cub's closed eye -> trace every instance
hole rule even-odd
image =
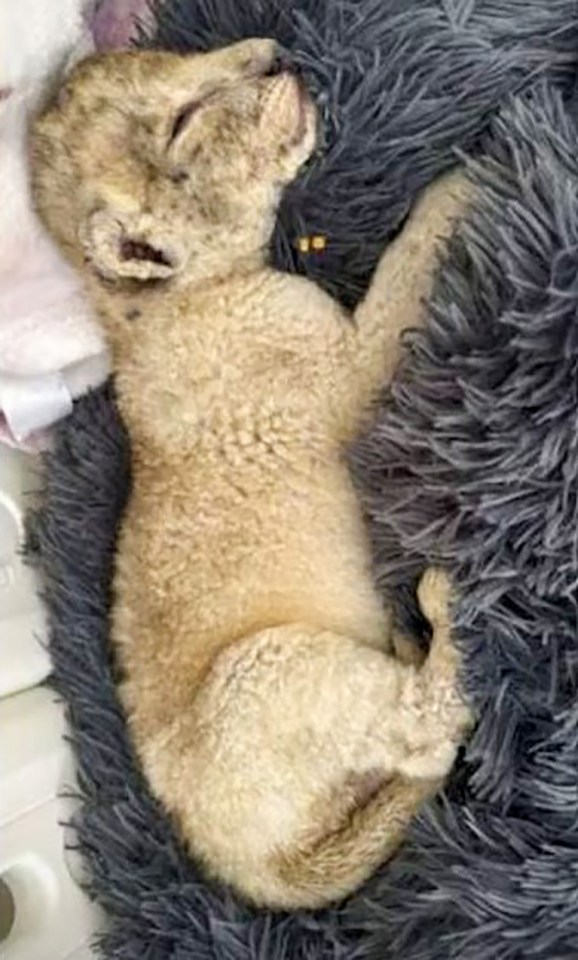
[[[173,143],[184,129],[194,114],[198,112],[204,104],[204,100],[198,99],[189,102],[178,112],[171,129],[169,137],[169,146]]]

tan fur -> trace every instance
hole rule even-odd
[[[159,53],[122,53],[88,61],[76,69],[57,103],[37,122],[33,137],[35,192],[41,215],[72,260],[82,269],[112,346],[119,406],[132,440],[133,488],[118,544],[112,636],[123,675],[121,695],[138,753],[153,790],[176,819],[193,853],[215,874],[257,903],[283,908],[316,907],[347,894],[395,849],[418,806],[443,783],[470,717],[457,691],[457,660],[450,637],[448,580],[432,570],[421,584],[420,601],[434,628],[430,655],[421,668],[393,657],[391,622],[373,587],[367,538],[341,448],[358,427],[376,390],[393,371],[400,330],[419,321],[436,263],[438,244],[466,203],[467,190],[461,173],[436,184],[422,197],[401,236],[389,247],[354,322],[316,285],[266,267],[266,250],[281,190],[314,150],[315,110],[293,77],[265,75],[274,55],[273,42],[257,39],[212,54],[183,57]],[[203,106],[183,117],[173,138],[170,132],[181,109],[201,98]]]

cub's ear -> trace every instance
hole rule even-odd
[[[142,282],[169,279],[182,270],[185,258],[184,251],[175,239],[157,227],[151,217],[145,215],[129,216],[108,210],[99,210],[90,214],[80,231],[80,237],[87,259],[101,276],[111,280],[131,279]]]
[[[315,147],[317,138],[317,113],[314,105],[299,78],[289,72],[282,72],[270,81],[264,100],[260,118],[260,141],[264,153],[281,159],[281,167],[287,180],[295,176],[299,168],[311,155]]]

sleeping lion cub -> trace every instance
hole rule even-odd
[[[368,296],[352,321],[330,297],[304,278],[282,274],[267,266],[267,250],[281,191],[312,153],[316,140],[316,112],[300,81],[277,65],[274,42],[252,39],[211,54],[185,56],[154,52],[124,53],[89,59],[76,68],[54,105],[37,122],[32,137],[35,191],[39,211],[55,238],[81,271],[112,348],[118,403],[132,442],[133,486],[118,545],[112,632],[122,676],[120,693],[136,749],[155,794],[172,814],[191,850],[207,869],[257,904],[279,908],[318,907],[351,892],[397,847],[412,816],[445,779],[467,727],[469,714],[456,689],[457,657],[450,638],[448,582],[442,574],[430,570],[420,586],[420,602],[433,627],[432,650],[422,667],[395,656],[391,620],[373,587],[367,535],[343,455],[377,389],[392,372],[400,330],[419,321],[437,258],[438,244],[468,200],[461,174],[437,183],[422,199],[401,236],[384,255]]]

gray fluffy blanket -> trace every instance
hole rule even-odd
[[[479,717],[478,727],[446,791],[417,820],[402,851],[350,902],[320,914],[274,915],[253,912],[201,878],[141,779],[117,701],[106,631],[115,534],[129,484],[127,444],[108,389],[83,400],[61,430],[47,466],[43,502],[32,531],[31,546],[46,577],[55,687],[68,704],[84,802],[77,826],[90,889],[108,913],[109,925],[100,942],[101,956],[129,960],[332,960],[343,958],[430,960],[559,960],[578,957],[578,650],[576,584],[578,566],[578,146],[573,85],[578,48],[578,9],[571,0],[295,0],[167,0],[155,42],[179,49],[199,49],[251,34],[274,34],[290,49],[323,104],[325,152],[286,196],[271,256],[280,266],[308,273],[349,304],[360,297],[380,250],[399,227],[418,189],[454,162],[456,147],[482,158],[475,174],[482,188],[476,211],[451,246],[431,304],[428,330],[409,337],[400,375],[379,406],[376,425],[351,454],[374,541],[378,582],[393,586],[401,614],[420,634],[412,587],[419,570],[432,559],[449,566],[461,590],[455,625],[465,660],[464,682]],[[321,258],[297,257],[292,242],[302,232],[327,234],[330,248]]]

